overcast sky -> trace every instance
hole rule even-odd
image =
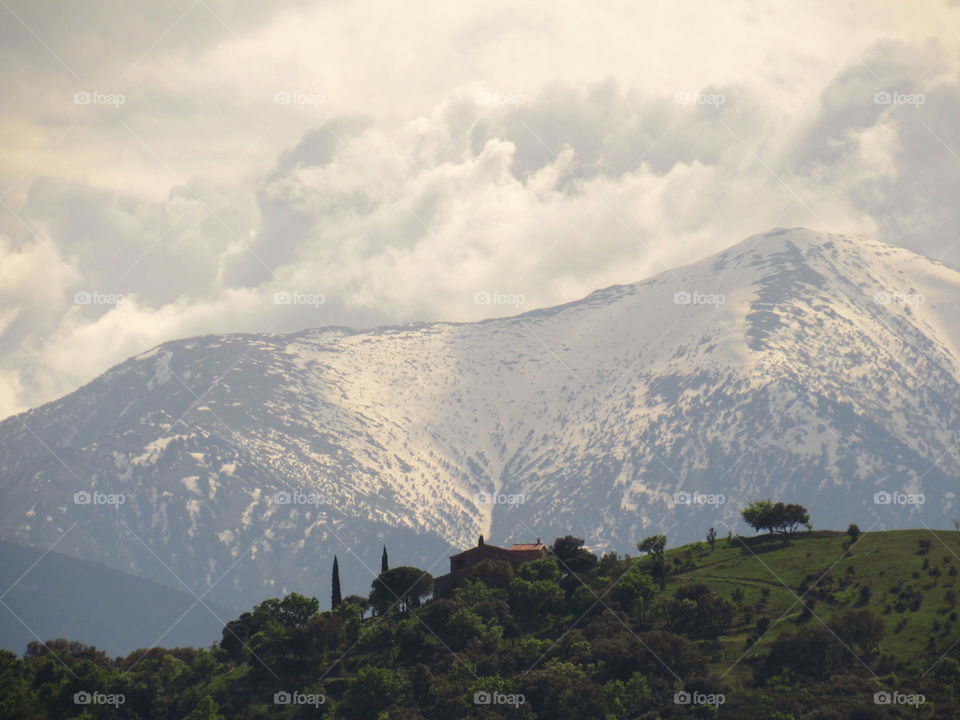
[[[471,320],[570,301],[612,283],[629,283],[715,252],[776,225],[861,233],[960,264],[960,4],[957,0],[751,1],[460,2],[256,0],[0,0],[0,417],[55,399],[129,356],[167,340],[203,333],[285,331],[336,324],[362,326],[419,320]]]

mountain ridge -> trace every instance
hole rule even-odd
[[[171,576],[141,545],[153,550],[188,586],[209,587],[229,567],[232,583],[216,584],[214,596],[236,607],[280,586],[309,592],[324,580],[332,553],[356,554],[357,580],[376,564],[380,543],[407,550],[410,563],[433,567],[483,533],[491,542],[558,536],[573,527],[589,527],[588,544],[622,550],[655,528],[691,540],[712,526],[735,528],[739,504],[771,494],[811,505],[815,522],[839,526],[854,515],[899,527],[925,518],[942,526],[953,509],[960,464],[954,454],[960,402],[960,327],[953,321],[960,271],[905,250],[862,238],[782,228],[740,242],[721,253],[628,285],[613,285],[566,304],[473,323],[417,323],[360,330],[328,328],[281,334],[208,335],[171,341],[118,364],[73,394],[0,423],[0,478],[12,503],[0,515],[0,536],[41,548],[83,510],[66,503],[71,492],[99,489],[131,496],[115,518],[89,507],[68,550],[169,584]],[[923,488],[940,502],[924,506],[886,507],[872,504],[874,491],[919,492]],[[726,496],[722,506],[677,505],[676,492]],[[276,493],[297,491],[318,496],[306,507],[275,503]],[[845,498],[846,508],[825,500],[831,493]]]

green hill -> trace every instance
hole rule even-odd
[[[745,603],[755,607],[755,618],[766,617],[784,625],[826,621],[848,609],[868,609],[879,615],[886,627],[881,650],[903,662],[933,662],[960,637],[957,625],[957,575],[960,568],[960,531],[903,530],[863,534],[854,545],[844,532],[819,532],[798,534],[787,544],[763,537],[717,541],[714,552],[698,544],[667,551],[667,557],[675,566],[675,574],[668,576],[667,590],[685,583],[703,582],[729,599],[742,592]],[[724,654],[736,659],[748,637],[757,636],[752,626],[742,622],[723,635]],[[764,654],[772,641],[774,627],[749,653]],[[805,605],[810,605],[816,617],[804,613]]]
[[[24,659],[0,653],[0,720],[86,717],[194,720],[316,717],[349,720],[440,720],[466,718],[602,720],[704,717],[791,720],[861,720],[873,718],[960,718],[956,593],[960,553],[959,532],[919,530],[866,533],[856,539],[839,532],[803,532],[786,541],[774,537],[725,538],[636,557],[608,554],[598,558],[574,542],[554,543],[555,554],[514,567],[499,561],[482,561],[452,597],[424,600],[430,583],[414,568],[394,568],[377,578],[370,598],[348,597],[332,612],[319,612],[316,600],[297,595],[268,600],[227,625],[220,645],[206,650],[155,650],[114,659],[77,644],[32,645]],[[125,698],[121,707],[76,705],[73,694],[84,691]]]

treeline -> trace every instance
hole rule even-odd
[[[766,539],[716,538],[671,552],[665,536],[655,535],[638,542],[641,557],[591,553],[577,536],[557,538],[546,557],[517,566],[487,559],[474,566],[450,598],[430,599],[430,573],[408,567],[389,568],[386,558],[368,596],[342,596],[331,611],[320,612],[318,600],[297,594],[266,600],[225,626],[221,643],[211,648],[137,651],[124,658],[109,658],[95,649],[64,641],[31,644],[23,658],[0,653],[0,720],[39,720],[49,718],[110,718],[198,720],[320,717],[347,720],[441,720],[465,718],[511,718],[565,720],[712,717],[849,720],[906,716],[960,717],[954,689],[960,686],[960,666],[947,656],[912,688],[925,699],[910,706],[874,702],[873,692],[883,690],[870,666],[887,673],[909,673],[909,664],[883,652],[884,623],[866,601],[820,623],[801,601],[798,616],[773,629],[767,593],[749,600],[743,592],[682,578],[689,569],[710,564],[713,553],[738,548],[772,558],[799,526]],[[824,590],[812,585],[795,590],[804,599]],[[772,641],[763,653],[756,652],[757,640],[769,633]],[[733,659],[723,649],[738,639]],[[851,532],[846,546],[852,548],[860,534]]]

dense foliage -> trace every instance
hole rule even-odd
[[[139,650],[124,658],[110,658],[93,648],[61,640],[30,645],[22,658],[0,652],[0,719],[123,718],[146,720],[196,720],[312,717],[344,720],[502,718],[566,720],[709,717],[844,720],[852,718],[959,717],[960,664],[954,659],[957,550],[960,532],[939,543],[900,533],[793,533],[786,541],[779,535],[719,540],[668,550],[662,535],[641,540],[642,557],[591,554],[576,537],[558,538],[547,557],[516,566],[489,560],[477,564],[451,597],[428,600],[432,577],[411,567],[388,568],[373,580],[369,597],[345,596],[335,610],[321,612],[315,599],[296,594],[267,600],[226,625],[218,647]]]

